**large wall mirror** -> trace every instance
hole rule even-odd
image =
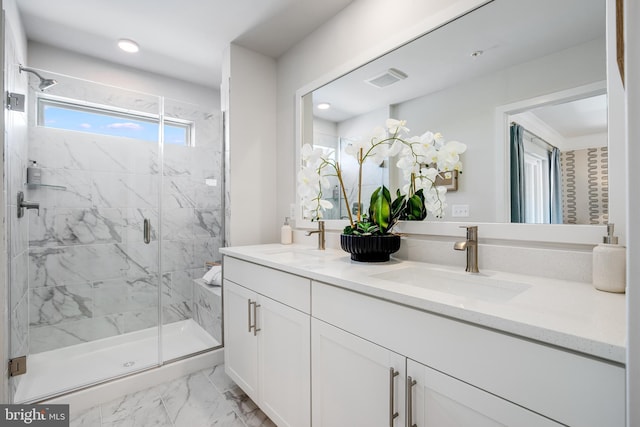
[[[494,0],[302,96],[302,140],[335,152],[339,158],[350,140],[368,135],[375,126],[382,125],[387,117],[406,120],[413,136],[429,130],[441,132],[446,138],[464,142],[468,148],[462,156],[463,168],[456,191],[447,192],[447,208],[442,221],[428,216],[427,221],[499,223],[509,222],[577,224],[604,224],[608,220],[606,50],[606,0]],[[373,189],[382,184],[397,188],[401,180],[392,160],[365,169],[364,189]],[[326,219],[340,220],[345,215],[340,192],[334,191],[325,196],[333,199],[334,210],[326,213]],[[515,166],[525,178],[521,193],[512,191],[511,179]],[[514,165],[509,154],[513,143],[523,145],[522,163]],[[512,216],[513,203],[522,203],[520,216]],[[511,126],[518,126],[520,142],[511,137]],[[349,160],[345,158],[343,168],[348,169]]]

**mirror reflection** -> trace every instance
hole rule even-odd
[[[464,172],[459,177],[457,191],[448,191],[444,221],[500,222],[512,220],[517,222],[579,224],[602,223],[607,221],[607,146],[606,93],[588,93],[551,105],[534,106],[529,110],[510,113],[503,122],[496,117],[504,106],[589,85],[606,82],[605,0],[495,0],[305,95],[302,104],[313,112],[304,111],[303,133],[313,138],[313,143],[341,156],[347,142],[365,136],[388,117],[406,120],[413,135],[430,130],[467,145],[467,152],[463,154]],[[524,128],[529,155],[529,182],[517,196],[527,208],[521,216],[513,217],[509,134],[512,121]],[[402,186],[402,179],[392,159],[379,165],[370,165],[365,178],[373,190],[383,183],[393,190]],[[325,219],[341,219],[343,209],[339,192],[332,201],[335,207]],[[558,149],[557,161],[547,160],[551,147]],[[555,176],[550,173],[552,164],[559,172]],[[598,173],[589,173],[595,163]]]

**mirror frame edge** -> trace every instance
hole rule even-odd
[[[460,222],[418,221],[400,221],[397,226],[397,232],[414,235],[460,237],[460,226],[477,225],[483,230],[481,238],[520,242],[526,242],[589,245],[595,245],[602,242],[602,237],[606,235],[606,225],[554,224],[531,224]],[[486,0],[450,16],[438,24],[422,30],[412,37],[405,34],[404,41],[394,41],[401,39],[402,35],[390,42],[373,48],[367,53],[344,63],[298,89],[295,94],[294,138],[295,146],[295,165],[294,169],[295,195],[295,206],[294,227],[302,229],[311,229],[316,228],[315,222],[303,218],[297,186],[297,175],[301,165],[301,148],[303,144],[303,97],[318,88],[388,53],[444,25],[461,16],[472,12],[494,0]],[[349,222],[345,220],[332,220],[324,224],[328,231],[341,231]],[[495,186],[496,190],[506,187],[497,181],[500,175],[498,173]],[[502,123],[504,115],[499,118],[496,111],[496,126]],[[499,215],[503,215],[506,198],[500,207]],[[502,159],[505,155],[495,154]],[[601,85],[600,81],[592,85]],[[605,89],[608,81],[604,81]],[[549,96],[541,95],[541,99]],[[517,105],[518,102],[509,105]]]

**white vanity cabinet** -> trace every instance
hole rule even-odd
[[[405,426],[405,357],[318,320],[312,318],[312,410],[314,427],[364,426],[369,427]]]
[[[224,289],[225,371],[258,405],[278,426],[303,427],[310,425],[310,326],[309,304],[310,280],[232,258],[224,257]]]
[[[426,427],[499,427],[503,426],[532,427],[558,427],[562,425],[496,396],[407,358],[407,426]]]
[[[360,426],[375,427],[491,427],[506,426],[529,427],[552,427],[561,425],[526,409],[444,374],[373,343],[316,319],[312,319],[312,410],[314,427]]]
[[[326,383],[331,377],[330,372],[357,345],[327,345],[327,335],[351,334],[351,341],[363,340],[407,359],[407,375],[417,382],[411,390],[412,419],[408,427],[449,426],[544,426],[563,425],[587,427],[625,426],[625,376],[624,367],[535,342],[386,301],[319,282],[312,282],[312,325],[313,359],[312,368],[313,400],[312,411],[314,420],[323,418],[330,405],[321,397],[347,386],[354,400],[360,395],[367,396],[374,392],[372,387],[366,386],[352,390],[356,385],[341,376],[331,384]],[[381,395],[371,401],[370,408],[380,414],[376,425],[390,425],[381,409],[383,399]],[[358,378],[367,374],[362,372],[351,376]],[[319,320],[325,323],[324,328],[317,327]],[[324,384],[320,386],[315,383],[319,377]],[[324,426],[350,424],[318,424]],[[343,337],[341,342],[346,343],[348,339]]]

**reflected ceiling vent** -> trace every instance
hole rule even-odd
[[[381,88],[386,87],[395,83],[408,77],[406,73],[394,68],[390,68],[385,72],[379,75],[364,81],[376,87]]]

